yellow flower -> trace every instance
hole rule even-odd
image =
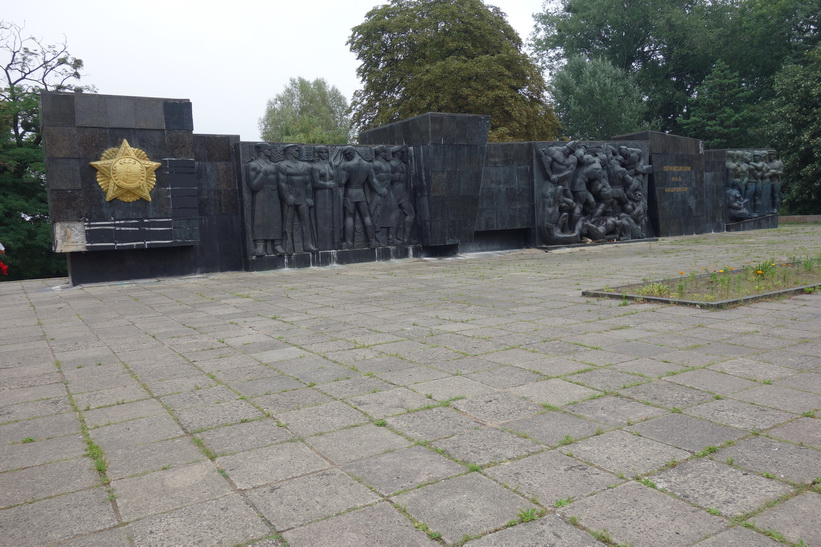
[[[682,275],[684,274],[684,271],[682,271],[678,272]]]
[[[723,273],[726,271],[722,269],[723,270],[719,270],[719,273]]]

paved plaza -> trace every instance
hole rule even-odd
[[[821,545],[821,294],[810,294],[718,311],[585,298],[580,292],[697,271],[821,253],[821,225],[787,225],[777,230],[716,234],[545,252],[538,249],[259,273],[239,272],[181,278],[69,287],[66,278],[0,283],[0,545],[142,546],[177,545],[337,546],[464,545],[472,547],[542,545],[726,546]]]

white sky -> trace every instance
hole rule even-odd
[[[267,100],[282,91],[291,77],[322,78],[339,89],[349,102],[354,91],[361,87],[355,73],[358,63],[346,44],[351,28],[362,23],[369,9],[386,2],[382,0],[307,0],[285,1],[142,0],[119,2],[91,0],[29,0],[4,3],[0,20],[25,25],[24,36],[32,35],[48,43],[67,41],[69,53],[83,60],[85,65],[83,83],[95,85],[101,94],[189,99],[193,102],[194,132],[201,134],[238,134],[245,141],[259,140],[258,120],[264,112]],[[510,23],[525,42],[533,28],[532,14],[542,10],[542,0],[485,0],[506,12]]]

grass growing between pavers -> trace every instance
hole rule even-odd
[[[583,296],[614,298],[621,299],[624,306],[630,301],[665,303],[712,308],[722,308],[749,303],[756,301],[816,292],[821,286],[821,255],[812,257],[792,258],[787,262],[779,262],[772,259],[763,260],[738,268],[727,266],[702,268],[703,273],[679,271],[679,277],[622,286],[582,292]]]

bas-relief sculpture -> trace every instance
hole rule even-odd
[[[729,220],[738,221],[778,213],[781,197],[781,176],[783,172],[783,164],[778,158],[776,151],[746,150],[727,150],[726,155],[727,185],[726,192],[726,201]]]
[[[550,245],[578,243],[584,240],[596,241],[638,239],[645,237],[647,203],[644,190],[647,186],[646,176],[652,168],[644,164],[642,149],[606,144],[589,146],[575,141],[561,145],[536,148],[545,176],[540,197],[541,207],[540,232],[543,242]]]
[[[257,257],[327,250],[411,244],[415,216],[410,185],[409,152],[406,146],[381,146],[359,150],[351,145],[336,149],[333,160],[328,146],[275,145],[260,143],[254,145],[254,157],[245,164],[246,182],[251,193],[250,227],[253,244],[252,254]]]

